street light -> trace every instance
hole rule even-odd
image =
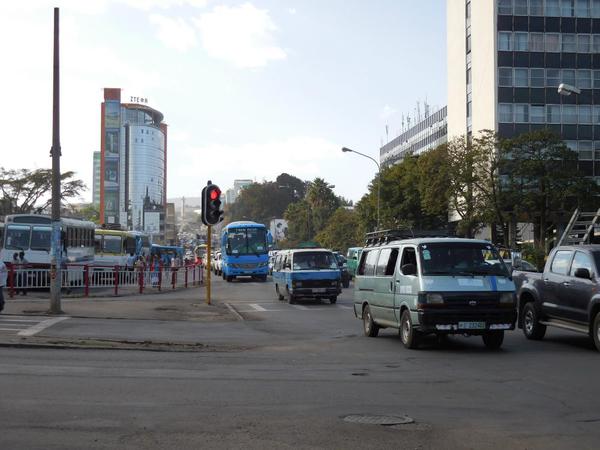
[[[558,92],[559,94],[564,96],[568,96],[572,94],[578,94],[582,93],[580,89],[574,86],[564,83],[560,83],[558,88]]]
[[[376,164],[378,169],[377,176],[378,180],[377,195],[377,230],[381,229],[380,228],[380,194],[381,178],[380,179],[381,172],[380,163],[373,158],[367,155],[357,151],[350,149],[346,147],[342,147],[342,152],[350,152],[355,153],[371,160]]]

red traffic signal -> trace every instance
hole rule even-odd
[[[202,222],[206,225],[215,225],[223,220],[223,212],[221,208],[221,192],[220,188],[209,181],[207,186],[203,188],[202,193],[202,216],[201,214]]]

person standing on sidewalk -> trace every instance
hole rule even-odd
[[[19,264],[20,262],[22,272],[21,273],[21,284],[22,290],[21,288],[22,295],[26,296],[26,287],[28,284],[28,276],[27,269],[26,265],[30,262],[25,258],[25,254],[23,250],[19,254]]]
[[[127,278],[127,283],[131,283],[133,276],[134,267],[137,259],[133,252],[130,252],[130,254],[127,258],[126,262]]]
[[[4,308],[4,304],[5,304],[3,291],[5,286],[6,286],[7,280],[7,276],[8,272],[6,266],[2,260],[0,260],[0,313]]]

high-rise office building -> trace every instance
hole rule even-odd
[[[501,137],[509,137],[546,127],[558,133],[570,148],[578,152],[580,169],[586,176],[600,176],[600,0],[447,0],[448,88],[448,134],[450,138],[477,132],[484,129],[496,130]],[[558,94],[558,87],[562,82],[579,88],[582,93],[566,96]]]
[[[101,155],[101,151],[95,151],[93,154],[93,198],[92,202],[94,206],[100,206],[100,193]]]
[[[122,102],[120,89],[104,88],[104,101],[101,105],[101,160],[100,183],[100,215],[102,223],[111,224],[118,224],[129,229],[151,232],[160,239],[164,237],[165,228],[167,151],[167,126],[163,121],[163,114],[147,105],[147,98],[131,97],[129,102]]]
[[[426,151],[437,147],[447,141],[447,107],[444,107],[431,114],[427,113],[426,117],[400,134],[389,142],[381,147],[380,152],[380,164],[385,167],[402,161],[406,155],[418,155]]]

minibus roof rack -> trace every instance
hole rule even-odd
[[[397,229],[383,230],[366,233],[366,246],[377,246],[386,244],[392,241],[419,238],[444,237],[456,237],[447,230],[422,230],[416,231],[408,228],[406,229]]]

